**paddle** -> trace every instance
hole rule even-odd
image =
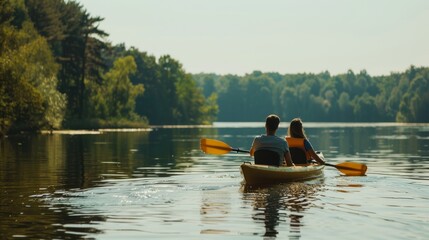
[[[238,148],[233,148],[227,144],[219,140],[209,139],[204,138],[200,140],[200,144],[201,150],[207,154],[213,154],[220,155],[228,153],[232,151],[247,153],[251,152],[246,150],[241,150]],[[344,174],[350,176],[361,176],[365,175],[367,169],[366,165],[354,162],[344,162],[337,165],[326,163],[323,165],[327,166],[334,167]]]
[[[220,155],[225,154],[231,151],[241,152],[246,153],[250,153],[250,151],[245,150],[235,149],[231,147],[227,144],[223,142],[217,140],[211,139],[206,139],[204,138],[200,140],[200,146],[202,151],[208,154],[215,154]]]
[[[362,164],[354,162],[342,162],[344,163],[337,164],[335,165],[327,163],[324,164],[325,166],[329,166],[337,168],[339,171],[346,175],[351,176],[364,176],[366,172],[367,168],[368,167],[364,164]]]

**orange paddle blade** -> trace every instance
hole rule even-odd
[[[367,166],[364,164],[362,164],[354,162],[346,162],[334,165],[333,166],[335,167],[341,172],[346,175],[351,176],[364,176],[367,170]]]
[[[200,140],[200,147],[202,151],[208,154],[215,154],[219,155],[229,153],[232,149],[229,145],[223,142],[217,140],[211,139],[206,139],[204,138]]]

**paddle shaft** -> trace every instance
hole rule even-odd
[[[238,148],[231,148],[231,151],[236,151],[238,154],[238,152],[245,153],[250,153],[250,151],[246,150],[242,150]]]
[[[334,168],[341,169],[355,171],[358,169],[348,167],[333,165],[335,164],[330,164],[325,162],[324,165],[327,166],[336,167]]]

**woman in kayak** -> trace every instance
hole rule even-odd
[[[288,136],[285,138],[288,143],[293,162],[296,164],[310,164],[313,158],[319,164],[325,164],[324,160],[319,157],[314,150],[311,144],[306,137],[302,122],[300,118],[296,118],[292,120],[288,129]]]

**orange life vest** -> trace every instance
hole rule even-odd
[[[298,138],[286,137],[286,140],[289,146],[289,148],[298,148],[302,150],[305,154],[307,160],[311,160],[311,156],[309,152],[305,149],[304,142],[305,139],[303,138]]]

